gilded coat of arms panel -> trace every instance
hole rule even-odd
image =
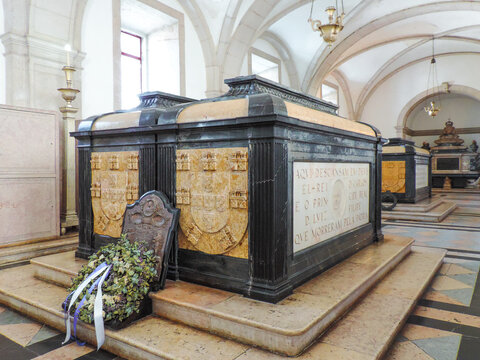
[[[222,148],[177,150],[176,155],[177,160],[176,181],[176,206],[181,209],[180,217],[179,248],[199,251],[210,254],[220,254],[233,257],[248,258],[248,148]]]
[[[138,198],[138,184],[139,180],[138,167],[138,159],[139,155],[137,151],[130,151],[126,152],[93,152],[91,156],[91,170],[92,178],[91,195],[94,218],[94,232],[97,234],[110,236],[115,238],[120,237],[125,209],[127,204],[135,202]]]
[[[406,190],[405,185],[406,170],[405,168],[406,164],[405,161],[382,161],[382,192],[389,191],[393,193],[405,193]]]

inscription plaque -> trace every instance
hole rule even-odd
[[[428,165],[418,165],[417,163],[416,168],[416,173],[415,177],[416,181],[416,189],[422,188],[428,186]]]
[[[199,149],[177,150],[176,155],[176,206],[181,209],[180,218],[180,229],[178,237],[180,248],[199,251],[209,254],[219,254],[241,258],[248,258],[248,148],[211,148],[209,149]]]
[[[460,159],[458,158],[437,158],[436,161],[436,170],[460,170]]]
[[[309,162],[294,162],[293,169],[293,248],[295,253],[340,234],[356,228],[369,222],[369,191],[370,183],[369,164],[361,163],[331,163]]]

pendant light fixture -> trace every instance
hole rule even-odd
[[[330,6],[326,8],[326,12],[328,16],[328,23],[323,24],[320,20],[312,20],[313,6],[314,0],[312,0],[311,7],[310,15],[308,21],[311,25],[313,31],[319,31],[322,37],[329,47],[335,42],[339,33],[343,28],[343,20],[345,16],[344,9],[343,0],[341,0],[341,13],[339,15],[338,0],[336,0],[336,6]]]
[[[427,82],[427,102],[430,97],[431,99],[429,105],[424,107],[424,109],[428,116],[435,117],[441,109],[438,104],[436,105],[434,96],[439,90],[437,70],[435,55],[434,38],[432,36],[432,58],[430,62],[429,72]],[[432,88],[431,93],[429,92]]]

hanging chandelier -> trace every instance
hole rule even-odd
[[[325,11],[328,16],[328,23],[323,24],[320,20],[312,20],[313,4],[314,0],[312,0],[311,7],[310,15],[308,21],[311,25],[313,31],[319,31],[322,37],[329,47],[335,42],[340,31],[344,28],[343,24],[343,20],[345,16],[343,2],[343,0],[341,2],[342,7],[342,11],[339,16],[338,1],[336,1],[336,6],[331,6],[327,7]]]
[[[438,92],[437,89],[439,90],[437,70],[436,64],[434,42],[434,37],[432,37],[432,58],[430,62],[429,74],[427,81],[427,94],[426,98],[433,97],[429,105],[424,107],[424,109],[428,116],[434,117],[437,115],[441,108],[435,104],[435,99],[433,96]],[[431,94],[428,94],[431,88],[432,90]]]

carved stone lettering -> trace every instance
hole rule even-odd
[[[117,238],[121,235],[121,228],[126,205],[132,203],[138,199],[138,152],[134,151],[127,152],[99,152],[93,153],[91,157],[92,173],[92,182],[91,189],[92,205],[94,217],[94,231],[96,234],[105,235]]]
[[[406,175],[405,166],[405,161],[382,161],[382,192],[390,191],[393,193],[405,193],[405,179]]]
[[[293,250],[297,252],[317,244],[338,235],[354,229],[369,222],[369,213],[370,165],[365,163],[331,163],[309,162],[294,162],[293,171]]]
[[[177,207],[181,209],[180,217],[179,248],[200,251],[210,254],[220,254],[242,258],[248,258],[248,174],[248,153],[247,148],[216,148],[214,149],[201,149],[177,150],[176,195]],[[185,171],[178,168],[179,161],[185,161],[187,158],[189,162],[189,172]]]
[[[428,165],[418,165],[417,163],[416,168],[416,189],[418,189],[429,186],[428,185]]]

